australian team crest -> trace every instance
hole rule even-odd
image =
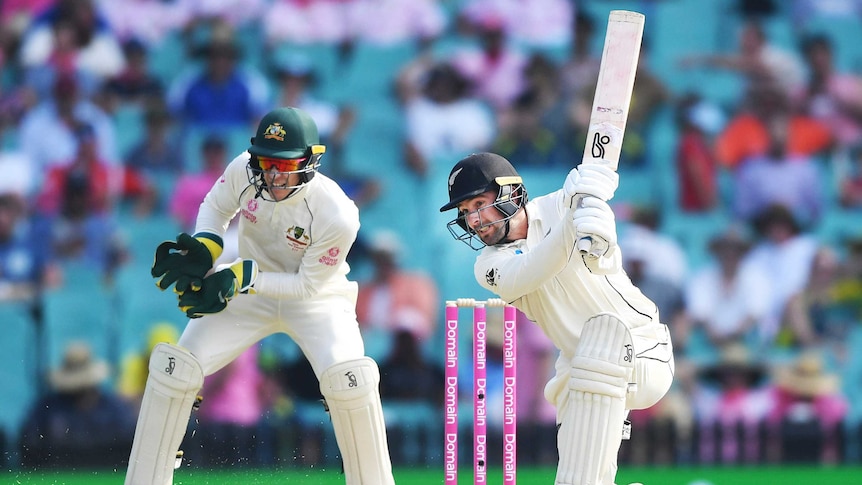
[[[286,136],[286,132],[280,123],[276,123],[270,124],[266,129],[264,133],[264,139],[275,139],[279,141],[284,141],[284,137]]]
[[[306,247],[310,242],[310,237],[305,228],[298,226],[293,226],[285,230],[285,236],[291,244],[294,249],[300,249]]]

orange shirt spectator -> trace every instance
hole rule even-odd
[[[715,146],[715,151],[720,163],[729,169],[734,169],[739,166],[741,162],[751,157],[766,154],[770,144],[770,137],[769,132],[764,122],[753,114],[745,113],[737,116],[729,122],[726,128],[717,138]],[[811,118],[799,115],[795,115],[788,120],[789,126],[787,141],[787,154],[792,155],[812,155],[829,147],[833,139],[832,134],[828,127],[822,123]]]

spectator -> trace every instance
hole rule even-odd
[[[764,84],[747,93],[745,104],[749,108],[737,111],[715,139],[715,150],[719,161],[726,169],[734,171],[750,158],[767,155],[772,141],[770,131],[783,130],[786,134],[784,152],[789,156],[813,156],[823,152],[832,145],[832,134],[826,125],[805,115],[792,111],[789,98],[776,87]],[[777,128],[782,124],[786,128]]]
[[[499,16],[511,40],[529,50],[548,50],[563,49],[568,46],[572,36],[570,26],[577,8],[575,3],[564,0],[533,0],[529,2],[502,0],[468,0],[462,3],[459,14],[466,22],[480,21],[491,12]]]
[[[22,153],[30,160],[33,173],[47,172],[55,166],[65,166],[74,161],[78,146],[76,131],[81,124],[88,124],[94,129],[100,159],[113,166],[118,165],[115,128],[112,119],[100,108],[81,93],[78,79],[71,75],[61,75],[56,78],[53,84],[52,94],[24,114],[19,127],[19,141]],[[45,143],[45,127],[51,127],[51,143]]]
[[[87,192],[79,195],[85,202],[87,210],[94,213],[106,213],[113,210],[121,194],[121,176],[116,169],[99,157],[96,134],[92,126],[82,123],[74,129],[77,145],[77,153],[70,161],[48,171],[38,202],[39,211],[46,214],[57,214],[63,201],[72,195],[67,193],[69,179],[76,178],[86,181]]]
[[[126,105],[137,106],[143,108],[151,104],[163,101],[165,89],[162,80],[153,74],[150,67],[150,55],[147,45],[136,39],[128,39],[123,44],[124,53],[127,60],[126,67],[116,75],[107,79],[102,89],[107,99],[105,103],[113,109],[107,111],[114,111],[116,107]]]
[[[203,170],[199,172],[186,172],[181,175],[175,184],[173,193],[170,200],[169,207],[170,214],[175,218],[184,231],[193,231],[199,208],[205,197],[212,187],[221,177],[230,161],[227,157],[227,146],[220,136],[213,134],[204,138],[201,147],[203,166]]]
[[[796,95],[794,100],[807,115],[826,124],[832,133],[839,147],[846,148],[862,139],[862,79],[859,75],[847,72],[839,72],[834,62],[834,47],[830,38],[821,34],[814,34],[803,38],[800,46],[808,68],[809,76],[807,83]]]
[[[662,214],[657,207],[648,205],[633,208],[626,231],[622,231],[619,244],[623,248],[631,242],[650,248],[651,255],[644,268],[646,275],[664,280],[678,286],[682,285],[688,275],[689,270],[685,252],[680,244],[673,238],[660,232]]]
[[[422,96],[409,102],[404,109],[406,127],[405,158],[409,168],[420,177],[425,178],[433,167],[429,166],[431,161],[462,153],[481,150],[492,142],[496,130],[492,114],[487,105],[475,97],[470,95],[470,81],[464,77],[450,64],[444,61],[438,64],[428,72],[424,83]]]
[[[760,328],[760,344],[766,346],[772,345],[781,327],[782,317],[786,312],[791,296],[802,291],[810,277],[812,264],[820,244],[813,234],[804,230],[790,210],[782,205],[772,205],[763,210],[754,220],[753,225],[759,239],[743,261],[744,264],[751,264],[767,275],[771,290],[767,300],[767,312]]]
[[[655,116],[670,101],[671,93],[662,79],[652,70],[649,56],[650,52],[648,38],[644,38],[642,42],[626,127],[625,135],[621,152],[621,162],[623,167],[644,168],[650,162],[647,149],[648,130]]]
[[[30,29],[24,34],[20,49],[20,60],[24,68],[32,72],[39,78],[51,72],[43,70],[44,66],[51,66],[56,73],[78,73],[93,81],[94,87],[106,79],[118,74],[124,68],[125,60],[119,40],[106,22],[99,5],[93,0],[58,0],[34,20]]]
[[[769,39],[760,21],[755,19],[749,19],[742,24],[738,36],[738,52],[729,54],[702,54],[686,57],[682,63],[684,68],[699,65],[736,72],[743,76],[746,93],[756,91],[763,85],[775,85],[783,95],[788,96],[795,92],[804,84],[805,68],[800,58],[794,53],[784,49]]]
[[[266,414],[280,393],[276,385],[262,371],[258,363],[259,345],[253,345],[223,368],[205,379],[198,416],[199,424],[195,439],[200,439],[204,444],[200,449],[208,450],[199,458],[210,466],[239,467],[262,464],[257,460],[267,455],[266,447],[273,445],[261,436],[261,426]]]
[[[537,168],[570,167],[577,163],[579,153],[574,150],[569,141],[558,137],[557,133],[543,122],[543,107],[537,91],[530,90],[518,96],[511,108],[506,110],[506,124],[499,132],[491,147],[493,151],[508,159],[517,160],[520,168],[532,167]]]
[[[159,175],[169,175],[173,178],[185,169],[181,148],[174,130],[174,123],[166,107],[161,101],[145,106],[144,117],[144,133],[141,140],[125,155],[125,165],[150,179]]]
[[[566,119],[566,131],[563,136],[571,139],[574,147],[584,147],[587,130],[592,109],[592,104],[594,93],[594,88],[600,68],[601,58],[594,53],[593,46],[595,31],[595,22],[591,16],[579,9],[576,14],[572,26],[574,33],[572,42],[568,52],[568,56],[563,62],[560,68],[561,89],[565,107]]]
[[[61,366],[48,374],[51,392],[33,404],[23,424],[20,439],[21,464],[26,468],[89,469],[119,468],[125,465],[135,429],[135,417],[128,405],[112,392],[104,387],[110,371],[108,364],[93,357],[88,344],[81,342],[71,342],[66,347]]]
[[[272,0],[265,15],[261,20],[265,43],[268,47],[274,47],[284,43],[291,44],[340,44],[347,41],[350,37],[350,33],[346,8],[348,3],[340,0],[319,0],[315,1],[299,0]],[[290,24],[290,29],[284,26]]]
[[[836,167],[836,178],[838,181],[838,197],[841,207],[848,209],[862,209],[862,141],[852,147],[848,150],[846,161]]]
[[[738,219],[750,221],[770,205],[781,204],[793,212],[797,220],[804,224],[812,227],[816,224],[824,210],[825,199],[823,183],[824,177],[818,164],[810,155],[795,155],[787,152],[788,138],[788,124],[777,122],[767,125],[769,140],[768,150],[764,154],[748,158],[734,173],[734,195],[732,209],[734,214]]]
[[[105,17],[112,30],[122,41],[127,42],[133,39],[137,39],[143,44],[145,49],[150,49],[161,46],[171,35],[185,27],[191,19],[191,6],[190,2],[176,1],[146,0],[113,0],[99,2]]]
[[[750,265],[744,265],[743,261],[750,250],[752,243],[740,227],[732,226],[710,239],[709,246],[711,258],[707,265],[695,271],[686,285],[685,303],[692,327],[691,331],[698,330],[706,337],[708,346],[717,349],[735,342],[745,344],[754,350],[759,340],[758,329],[763,326],[768,310],[770,283],[767,273],[761,268]],[[692,359],[700,356],[691,354]]]
[[[722,203],[719,182],[719,166],[713,148],[714,137],[723,124],[723,115],[718,107],[702,99],[699,95],[692,93],[684,96],[676,105],[676,125],[679,132],[675,155],[677,182],[679,189],[679,208],[684,212],[707,212],[721,207]]]
[[[438,324],[439,295],[434,281],[426,274],[403,269],[400,261],[403,251],[402,243],[393,232],[382,230],[372,236],[369,243],[369,255],[374,268],[372,278],[360,285],[356,308],[360,328],[365,331],[374,330],[383,330],[387,332],[395,332],[400,329],[407,329],[424,346],[434,333]]]
[[[827,372],[821,355],[815,351],[804,351],[789,365],[776,367],[773,378],[774,384],[772,389],[773,407],[767,418],[768,428],[768,460],[774,463],[811,463],[835,465],[841,461],[841,438],[843,422],[849,411],[849,403],[842,393],[838,375]]]
[[[400,327],[392,330],[392,344],[389,351],[381,362],[381,398],[386,400],[390,404],[412,404],[433,406],[435,409],[443,404],[443,390],[445,386],[444,371],[425,357],[419,335],[408,327]]]
[[[179,331],[173,324],[166,322],[157,322],[148,329],[146,342],[144,347],[137,351],[129,353],[123,357],[117,381],[117,393],[132,408],[135,415],[140,411],[141,400],[144,392],[147,378],[149,373],[148,364],[150,355],[156,344],[164,342],[175,344],[179,337]]]
[[[770,411],[771,402],[769,389],[765,384],[766,368],[762,361],[757,360],[741,343],[730,343],[722,349],[720,358],[716,363],[702,368],[698,378],[699,382],[692,397],[697,421],[699,441],[698,450],[700,463],[731,465],[758,463],[763,457],[761,451],[763,441],[760,436],[760,426]]]
[[[71,263],[77,263],[101,275],[107,283],[112,282],[116,271],[128,258],[126,246],[117,228],[116,222],[111,213],[94,211],[89,194],[92,189],[88,178],[74,174],[66,178],[61,188],[62,196],[57,214],[39,214],[39,220],[49,237],[41,244],[49,246],[57,261],[62,266],[67,266]],[[74,281],[74,275],[63,275],[65,281]]]
[[[472,20],[479,43],[478,47],[463,47],[453,53],[451,59],[452,64],[470,81],[472,88],[471,94],[488,103],[496,112],[508,107],[525,88],[524,71],[528,59],[520,49],[510,44],[504,19],[493,13],[487,12]]]
[[[355,123],[357,113],[350,104],[339,104],[315,94],[319,79],[311,60],[303,55],[284,55],[273,60],[273,67],[275,84],[275,106],[293,106],[304,110],[310,114],[317,124],[322,143],[327,144],[327,166],[336,173],[344,170],[343,148]]]
[[[408,2],[397,0],[354,0],[346,3],[346,14],[349,19],[350,33],[353,41],[380,46],[390,46],[414,42],[421,44],[430,42],[445,32],[447,17],[443,6],[438,0],[415,0]]]
[[[38,228],[31,220],[26,208],[24,194],[11,187],[2,187],[0,191],[0,304],[7,302],[21,302],[36,310],[40,300],[40,296],[43,289],[57,284],[58,272],[52,261],[51,252],[43,247],[44,235],[39,233]],[[8,176],[13,174],[9,172],[3,172]]]
[[[836,294],[835,289],[840,273],[841,262],[836,251],[830,247],[823,245],[815,254],[809,276],[804,288],[798,293],[790,297],[778,341],[781,346],[800,348],[814,348],[822,344],[839,347],[844,343],[854,322],[846,320],[849,315],[844,315]]]
[[[241,49],[232,32],[217,29],[211,38],[194,53],[204,61],[202,68],[194,66],[179,74],[168,87],[167,98],[169,108],[184,129],[203,129],[208,130],[229,129],[244,129],[262,117],[268,106],[269,100],[268,80],[257,69],[240,63]]]
[[[187,30],[193,30],[199,28],[211,27],[215,24],[225,24],[235,31],[253,24],[256,20],[267,14],[267,0],[174,0],[190,12],[192,18],[185,26]]]

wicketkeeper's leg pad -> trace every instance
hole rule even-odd
[[[379,390],[380,374],[376,362],[369,357],[337,363],[323,372],[320,379],[320,390],[326,401],[332,422],[337,442],[343,458],[346,485],[395,485],[388,446]]]
[[[149,373],[140,411],[125,481],[125,485],[171,485],[178,449],[186,432],[192,408],[203,383],[204,375],[200,364],[196,358],[186,350],[175,345],[160,343],[154,347],[149,360]]]
[[[595,316],[586,322],[574,357],[569,382],[569,394],[558,435],[559,461],[555,485],[613,485],[617,457],[623,434],[623,426],[626,415],[626,395],[630,390],[635,356],[631,334],[627,326],[615,314],[603,313]]]

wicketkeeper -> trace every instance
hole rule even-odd
[[[375,361],[366,356],[355,313],[358,284],[347,279],[349,269],[345,259],[359,230],[358,209],[335,182],[317,171],[326,148],[319,143],[317,127],[309,115],[297,108],[277,108],[263,117],[247,151],[234,158],[200,205],[194,235],[184,234],[157,247],[152,273],[162,291],[174,285],[181,309],[191,318],[176,345],[158,344],[150,354],[149,373],[125,481],[126,485],[171,485],[179,447],[186,431],[191,411],[206,376],[216,372],[262,338],[278,332],[286,333],[297,343],[314,370],[327,406],[343,461],[347,485],[394,485],[379,392],[379,370]],[[239,261],[213,269],[213,264],[222,252],[224,235],[230,220],[239,216]]]
[[[557,409],[559,460],[555,484],[562,485],[614,485],[617,468],[617,457],[622,438],[628,433],[626,421],[629,410],[651,407],[669,390],[675,369],[668,327],[661,323],[656,305],[634,286],[622,268],[613,212],[607,203],[618,186],[618,174],[600,164],[582,164],[568,174],[562,189],[528,201],[527,191],[516,169],[503,157],[490,153],[477,153],[460,160],[451,171],[448,181],[449,202],[439,210],[457,209],[458,215],[447,226],[454,237],[480,252],[474,265],[474,276],[482,286],[518,308],[539,325],[560,351],[554,376],[545,386],[545,396]],[[578,239],[588,237],[594,242],[589,252],[582,255],[576,247]]]

